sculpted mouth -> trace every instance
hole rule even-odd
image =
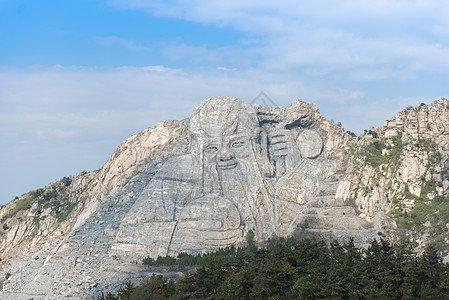
[[[217,163],[217,168],[224,169],[231,169],[236,167],[238,163],[236,162],[232,162],[228,163]]]

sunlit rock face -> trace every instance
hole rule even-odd
[[[359,241],[364,242],[372,237],[369,224],[358,216],[356,210],[341,197],[336,196],[338,183],[344,174],[345,163],[343,153],[353,139],[344,129],[321,116],[316,106],[297,100],[290,107],[264,107],[252,105],[234,97],[215,97],[199,102],[190,118],[181,121],[167,120],[133,135],[120,144],[100,170],[76,175],[64,192],[76,206],[72,213],[61,224],[47,216],[36,224],[35,219],[40,220],[35,208],[22,211],[9,222],[11,228],[0,242],[0,278],[13,273],[6,281],[0,281],[0,299],[92,299],[102,291],[116,289],[129,280],[137,280],[154,272],[141,265],[142,258],[179,254],[183,252],[197,254],[244,242],[246,233],[251,229],[255,234],[256,241],[262,243],[272,236],[284,236],[298,232],[339,237],[359,236]],[[0,217],[7,215],[15,206],[14,201],[0,212]],[[160,272],[167,276],[178,276],[164,269]],[[54,222],[44,228],[48,219]],[[18,202],[29,196],[24,195]]]
[[[241,242],[248,231],[253,230],[258,240],[262,241],[274,235],[286,235],[296,227],[296,218],[310,198],[317,190],[321,181],[331,174],[336,162],[329,157],[330,151],[324,149],[329,132],[313,122],[309,107],[301,102],[296,103],[309,109],[294,113],[284,108],[264,108],[250,105],[240,99],[229,97],[215,97],[200,102],[194,110],[190,119],[189,129],[190,153],[169,159],[147,184],[132,207],[123,219],[110,252],[113,256],[150,256],[175,255],[181,252],[199,253]],[[344,134],[339,132],[343,139]]]
[[[118,146],[100,170],[82,173],[50,185],[40,190],[24,194],[0,209],[0,216],[4,225],[0,229],[0,299],[94,299],[103,291],[116,290],[129,280],[136,281],[155,272],[168,277],[179,276],[179,271],[168,268],[149,269],[141,264],[142,258],[173,255],[183,252],[196,254],[244,242],[247,231],[254,230],[256,241],[261,243],[273,236],[317,237],[330,241],[346,241],[351,237],[357,246],[367,246],[370,240],[381,236],[399,242],[404,236],[418,245],[418,251],[430,242],[441,246],[449,262],[446,201],[449,197],[449,99],[439,99],[431,104],[408,108],[386,121],[383,127],[370,130],[355,140],[341,127],[321,116],[316,106],[296,99],[289,107],[265,107],[250,105],[239,99],[230,97],[216,97],[199,102],[189,119],[164,121],[131,136]],[[419,227],[406,231],[410,216],[427,208],[428,218],[417,218]]]

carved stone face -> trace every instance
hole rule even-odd
[[[268,198],[268,194],[262,174],[266,173],[263,167],[270,166],[267,154],[267,145],[266,134],[261,128],[254,108],[239,99],[227,97],[219,97],[205,100],[198,105],[194,111],[190,120],[191,145],[192,157],[194,165],[193,171],[194,181],[200,184],[203,197],[214,194],[235,204],[238,210],[239,222],[248,228],[254,228],[260,237],[273,233],[275,224],[274,208]],[[219,202],[214,209],[224,204]]]
[[[248,176],[253,177],[258,173],[254,169],[257,165],[257,161],[262,161],[260,150],[261,148],[257,142],[260,129],[258,120],[254,109],[243,101],[239,99],[227,97],[218,97],[205,100],[198,105],[194,111],[190,120],[191,144],[192,155],[194,162],[194,173],[202,182],[204,188],[210,191],[215,190],[216,184],[220,185],[219,189],[223,190],[223,179],[229,183],[248,180]]]
[[[205,163],[216,166],[217,171],[237,168],[242,159],[246,159],[250,156],[252,149],[251,138],[243,134],[233,134],[231,135],[223,135],[215,137],[206,138],[203,150]]]

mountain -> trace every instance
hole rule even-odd
[[[100,170],[78,174],[16,198],[0,210],[1,299],[23,299],[92,298],[97,291],[113,289],[128,280],[159,272],[167,276],[179,276],[179,271],[165,268],[147,269],[140,264],[143,258],[178,254],[183,252],[197,254],[232,245],[244,244],[248,231],[254,232],[255,240],[261,243],[274,236],[314,237],[344,241],[351,237],[358,246],[366,246],[374,238],[386,238],[395,243],[409,243],[419,252],[429,243],[435,244],[444,256],[448,254],[449,190],[449,101],[445,99],[436,100],[431,104],[408,108],[386,121],[381,128],[370,130],[355,138],[338,125],[321,116],[316,106],[296,99],[290,107],[272,107],[250,106],[240,99],[229,97],[215,97],[199,102],[189,119],[165,121],[133,135],[120,144]]]

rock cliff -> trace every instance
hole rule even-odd
[[[119,283],[138,278],[149,272],[139,264],[144,256],[176,255],[182,252],[197,254],[233,244],[243,244],[246,233],[251,229],[260,243],[273,236],[317,236],[327,239],[346,239],[352,236],[357,244],[364,245],[371,239],[381,236],[397,242],[410,242],[419,249],[428,242],[436,243],[444,253],[448,236],[449,206],[449,138],[449,100],[440,99],[427,106],[410,107],[386,121],[383,127],[370,130],[356,139],[339,126],[321,116],[316,106],[296,99],[290,107],[272,107],[250,106],[240,99],[229,97],[215,97],[200,102],[189,119],[164,121],[132,136],[119,145],[101,170],[82,173],[20,196],[0,210],[1,299],[27,299],[90,298],[98,291],[114,288]],[[177,275],[164,270],[158,270],[166,275]]]
[[[409,107],[394,117],[387,120],[381,128],[370,130],[358,138],[357,142],[352,144],[346,153],[348,164],[345,178],[340,182],[336,196],[354,202],[360,217],[375,225],[381,234],[397,241],[410,242],[419,248],[430,242],[434,243],[447,255],[449,203],[449,144],[449,100],[440,98],[429,105],[422,104],[417,107]]]

